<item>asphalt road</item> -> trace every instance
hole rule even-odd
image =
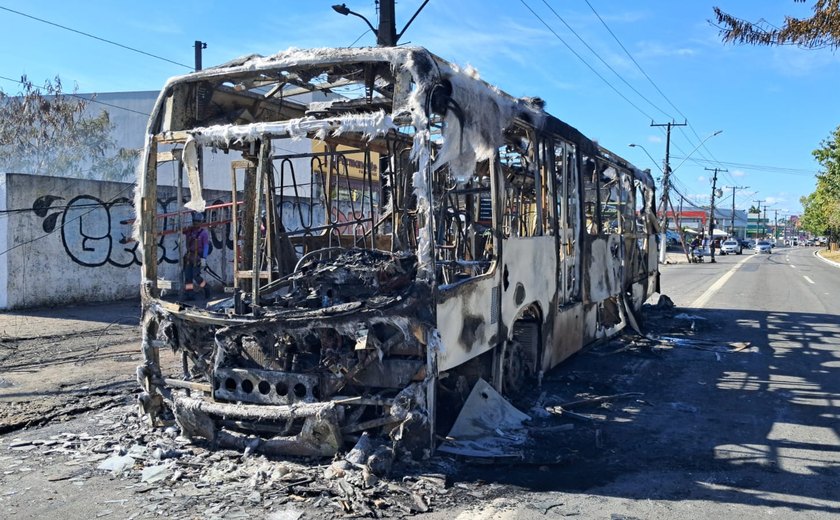
[[[446,473],[447,491],[422,518],[437,520],[561,518],[568,517],[619,520],[694,518],[783,518],[832,519],[840,516],[840,269],[814,257],[812,248],[781,248],[770,255],[718,255],[716,263],[662,265],[662,291],[676,303],[675,309],[651,311],[642,317],[648,340],[629,336],[585,350],[546,375],[542,386],[516,405],[526,412],[588,396],[633,394],[640,397],[579,409],[594,418],[583,422],[555,416],[542,420],[557,432],[534,445],[544,463],[473,465],[439,455],[420,470]],[[65,408],[95,387],[118,388],[130,403],[134,360],[121,343],[132,336],[118,321],[132,309],[117,309],[106,319],[100,309],[92,307],[55,320],[55,310],[44,316],[0,314],[0,331],[17,339],[3,347],[0,366],[0,412],[16,413],[10,400],[49,398],[60,413],[46,425],[0,435],[0,518],[86,518],[231,517],[230,513],[208,514],[208,503],[240,508],[248,518],[328,518],[335,514],[316,498],[294,505],[228,498],[250,493],[250,478],[208,498],[186,477],[165,482],[160,492],[140,483],[139,467],[120,479],[94,468],[116,444],[130,445],[123,423],[133,415],[133,406],[80,413]],[[106,446],[105,451],[65,450],[32,445],[13,446],[16,440],[55,438],[91,439]],[[220,464],[239,464],[236,453],[206,457]],[[64,379],[89,366],[79,381]],[[66,361],[65,366],[45,361],[44,356]],[[396,486],[402,485],[400,472],[390,476]],[[140,432],[150,446],[156,437]],[[44,393],[44,385],[57,387]]]
[[[662,265],[662,289],[679,307],[717,309],[739,309],[756,311],[829,314],[840,315],[840,268],[814,257],[815,248],[778,248],[771,254],[756,254],[746,251],[741,255],[716,256],[716,263]]]
[[[501,519],[570,516],[613,519],[730,518],[837,518],[840,514],[840,346],[840,269],[813,256],[814,248],[780,248],[770,255],[718,255],[716,263],[662,265],[662,289],[678,307],[659,320],[646,320],[650,332],[693,338],[699,348],[733,342],[749,344],[749,348],[735,352],[717,352],[677,347],[654,356],[640,352],[615,360],[626,353],[597,359],[585,354],[577,356],[557,372],[588,379],[591,386],[609,382],[608,392],[643,391],[649,407],[613,409],[609,424],[604,425],[607,441],[603,452],[568,468],[550,468],[529,478],[524,474],[495,478],[520,492],[492,503],[467,509],[456,519],[479,518]]]

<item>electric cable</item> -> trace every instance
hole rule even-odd
[[[673,119],[673,117],[649,99],[632,85],[608,63],[568,24],[564,18],[560,16],[546,0],[542,0],[545,5],[584,46],[605,66],[629,88],[641,98],[654,108],[670,119]]]
[[[181,63],[129,46],[76,29],[53,22],[2,6],[0,6],[0,10],[7,11],[25,17],[50,25],[72,32],[106,43],[128,50],[189,69],[194,71],[194,67]]]
[[[652,120],[652,117],[622,93],[611,83],[605,78],[587,61],[578,53],[541,17],[523,0],[519,0],[546,28],[577,58],[617,94],[646,118]]]
[[[87,97],[78,94],[62,92],[61,95],[68,96],[114,108],[130,112],[150,118],[150,114],[106,102],[100,101],[92,97]],[[20,84],[21,85],[25,85],[24,81],[16,80],[6,76],[0,75],[0,79]],[[32,87],[42,92],[45,89],[32,84]],[[49,95],[53,96],[55,95],[51,94]]]

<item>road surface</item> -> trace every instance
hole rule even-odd
[[[424,495],[431,508],[423,514],[417,505],[379,511],[385,517],[406,515],[443,520],[573,517],[609,519],[737,518],[836,518],[840,513],[840,376],[840,269],[816,259],[809,248],[781,248],[770,255],[719,255],[716,263],[663,265],[661,286],[677,307],[650,311],[643,322],[649,338],[627,337],[585,351],[545,376],[542,387],[514,403],[536,417],[541,405],[557,404],[584,396],[628,394],[639,396],[579,410],[592,416],[586,422],[550,417],[534,421],[556,433],[536,439],[528,463],[482,465],[440,456],[419,465],[398,465],[376,500],[388,501],[419,480],[404,473],[445,474],[446,488]],[[134,415],[133,352],[135,309],[130,305],[72,311],[55,320],[52,312],[0,314],[0,429],[0,511],[8,518],[153,518],[158,517],[233,518],[331,518],[338,514],[332,481],[293,488],[267,477],[278,469],[288,476],[307,469],[284,462],[180,446],[190,454],[172,462],[172,475],[154,486],[141,482],[141,473],[153,464],[150,449],[179,442],[174,433],[148,432]],[[96,468],[111,452],[144,449],[130,471],[118,477]],[[310,475],[321,474],[326,466],[310,462]],[[97,398],[95,410],[87,411],[88,393]]]

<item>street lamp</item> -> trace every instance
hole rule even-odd
[[[345,16],[349,15],[353,15],[362,19],[369,27],[374,34],[378,37],[378,32],[366,17],[347,8],[346,4],[342,4],[340,5],[333,5],[332,8],[334,11]]]
[[[629,147],[638,147],[642,149],[652,162],[655,166],[656,165],[660,172],[663,172],[662,168],[646,149],[644,146],[638,144],[632,143],[628,144]]]
[[[379,29],[377,29],[362,15],[351,10],[344,4],[331,6],[333,10],[342,15],[354,15],[364,20],[377,38],[377,45],[382,46],[396,46],[401,37],[429,1],[425,0],[406,24],[400,32],[396,32],[396,25],[394,0],[383,0],[378,2],[380,15],[379,20]]]

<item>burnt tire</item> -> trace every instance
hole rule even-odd
[[[514,340],[508,343],[505,347],[503,358],[502,373],[502,395],[513,396],[520,394],[524,390],[529,374],[528,365],[524,358],[524,350],[519,342]]]

